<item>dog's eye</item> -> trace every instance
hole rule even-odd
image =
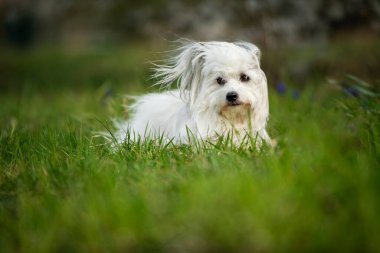
[[[226,82],[226,80],[221,77],[218,77],[216,80],[219,85],[224,85]]]
[[[241,74],[240,77],[240,81],[243,82],[248,82],[250,79],[250,77],[245,74]]]

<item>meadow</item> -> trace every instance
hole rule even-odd
[[[109,118],[123,116],[123,94],[137,94],[157,90],[147,78],[150,72],[147,61],[160,57],[141,47],[113,47],[100,49],[72,50],[65,51],[52,48],[21,52],[2,49],[0,84],[0,236],[0,252],[279,252],[315,251],[354,252],[380,252],[380,103],[376,83],[366,82],[366,76],[342,75],[331,81],[324,73],[316,72],[301,85],[285,79],[279,88],[268,72],[270,107],[269,133],[278,143],[274,149],[266,148],[257,150],[249,146],[235,146],[222,139],[219,143],[188,146],[165,145],[158,140],[148,140],[137,143],[125,143],[114,153],[100,138],[94,138],[95,131],[103,131],[110,127]],[[345,51],[335,58],[333,51],[325,60],[334,65]],[[357,48],[354,58],[365,50]],[[363,60],[375,51],[369,49]],[[379,56],[378,46],[375,57]]]

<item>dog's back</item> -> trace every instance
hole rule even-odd
[[[120,144],[126,137],[128,132],[133,139],[140,137],[144,138],[147,137],[154,137],[160,135],[165,135],[163,137],[174,138],[174,142],[187,135],[187,128],[192,128],[191,118],[188,107],[180,96],[180,90],[171,90],[161,93],[152,93],[139,97],[134,104],[129,107],[132,117],[128,120],[118,125],[118,130],[115,134],[116,139]]]

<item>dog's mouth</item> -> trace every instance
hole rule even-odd
[[[222,106],[219,113],[222,117],[235,124],[241,124],[245,122],[251,110],[251,104],[249,103],[239,101],[235,101],[233,102],[229,102]]]
[[[239,101],[234,101],[232,102],[228,102],[227,105],[230,106],[238,106],[243,104]]]
[[[251,105],[252,104],[242,102],[240,101],[235,101],[231,102],[228,102],[226,105],[226,106],[231,107],[235,107],[239,106],[250,107]]]
[[[239,101],[235,101],[233,102],[229,102],[222,106],[220,110],[220,114],[224,114],[224,113],[229,111],[230,112],[237,112],[243,110],[245,111],[246,110],[251,108],[251,104],[246,102]]]

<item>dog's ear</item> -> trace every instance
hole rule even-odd
[[[245,49],[246,50],[256,59],[259,64],[260,62],[261,56],[261,52],[259,48],[255,45],[251,43],[242,41],[237,41],[239,42],[234,42],[234,44]]]
[[[165,87],[171,87],[172,83],[176,83],[178,87],[182,92],[190,95],[189,99],[193,100],[198,92],[201,81],[201,71],[204,63],[205,55],[205,47],[202,43],[196,42],[185,42],[179,49],[175,50],[176,54],[174,57],[170,58],[163,64],[156,64],[154,70],[153,78],[157,78],[158,80],[156,84]]]

